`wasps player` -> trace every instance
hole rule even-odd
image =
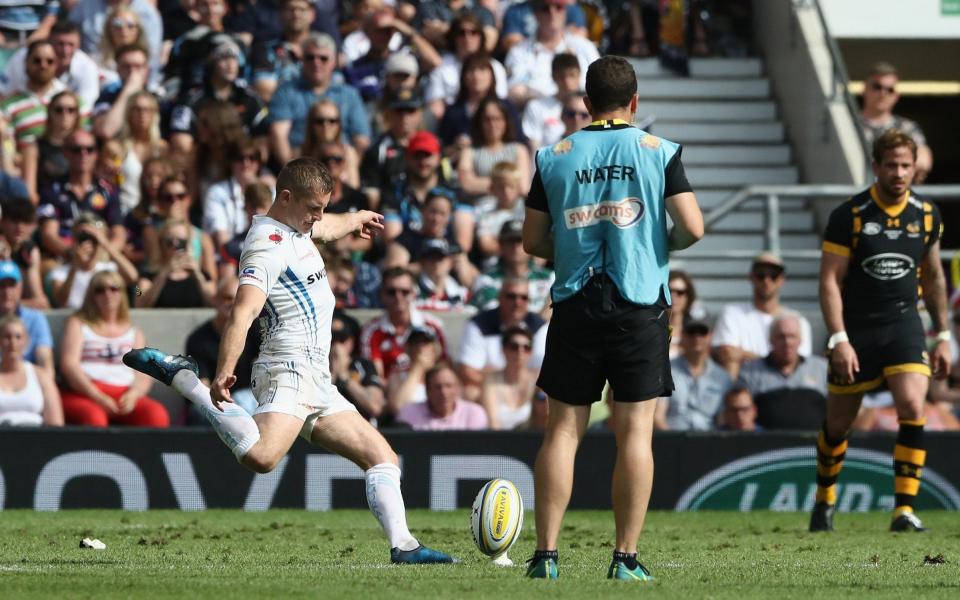
[[[817,442],[817,498],[810,523],[810,531],[832,531],[837,482],[847,447],[847,435],[860,407],[863,394],[885,385],[894,397],[900,429],[894,450],[895,507],[890,529],[894,531],[923,531],[923,525],[913,511],[926,455],[923,442],[924,406],[931,375],[945,378],[951,365],[945,279],[940,259],[941,218],[935,205],[917,198],[909,189],[915,172],[917,145],[908,135],[893,129],[876,138],[872,152],[875,184],[832,211],[824,237],[820,277],[821,311],[830,334],[827,418]],[[928,357],[925,332],[918,309],[918,285],[937,334],[936,345]]]

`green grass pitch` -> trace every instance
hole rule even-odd
[[[896,598],[900,600],[960,597],[960,514],[933,511],[922,515],[931,531],[925,534],[892,534],[886,531],[889,516],[880,513],[837,516],[834,534],[810,534],[805,531],[807,515],[775,513],[651,513],[641,545],[641,559],[658,579],[650,585],[605,581],[612,543],[612,515],[608,512],[571,512],[564,523],[559,582],[525,581],[522,568],[534,545],[532,513],[527,515],[524,533],[510,554],[518,566],[504,569],[492,565],[472,546],[467,510],[450,513],[410,511],[410,526],[425,543],[453,552],[464,560],[460,565],[401,567],[389,565],[387,546],[373,517],[368,512],[341,510],[323,514],[283,509],[257,513],[218,510],[198,513],[155,511],[143,513],[86,510],[49,513],[0,511],[0,598],[259,598],[406,598],[412,600],[459,598],[611,598],[645,596],[660,598]],[[97,537],[108,545],[104,551],[77,548],[82,537]],[[925,565],[925,557],[942,555],[945,563]]]

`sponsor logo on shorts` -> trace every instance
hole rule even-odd
[[[878,234],[882,231],[882,227],[879,223],[873,222],[866,222],[863,227],[863,233],[866,235],[874,235]]]
[[[645,207],[642,199],[631,197],[617,201],[604,201],[597,204],[572,208],[564,211],[564,219],[567,229],[575,229],[592,226],[604,221],[609,222],[621,229],[633,227],[641,220],[645,213]]]
[[[907,275],[915,269],[915,262],[911,257],[897,253],[883,253],[865,259],[861,264],[862,269],[870,276],[876,279],[884,281],[899,279]]]

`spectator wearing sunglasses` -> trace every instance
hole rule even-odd
[[[72,232],[76,219],[84,212],[92,213],[104,221],[109,232],[109,245],[122,250],[126,240],[126,230],[123,225],[118,190],[109,183],[94,176],[98,155],[97,141],[92,134],[83,130],[76,130],[68,136],[64,144],[68,165],[68,173],[66,179],[54,182],[41,191],[38,212],[41,251],[47,256],[58,260],[64,258],[73,245]]]
[[[0,101],[0,118],[4,126],[2,135],[6,136],[8,127],[12,131],[18,154],[22,153],[26,146],[34,143],[44,133],[47,117],[47,106],[55,95],[66,89],[65,85],[56,78],[58,60],[52,43],[47,40],[38,40],[28,46],[26,58],[26,82],[24,88]],[[12,165],[5,162],[3,170],[8,170]]]
[[[197,261],[188,251],[192,227],[188,222],[178,219],[168,219],[159,231],[160,241],[160,254],[159,269],[140,278],[138,285],[142,293],[135,300],[136,308],[188,308],[212,306],[217,285],[204,274]]]
[[[398,362],[405,354],[405,347],[408,337],[415,328],[429,328],[441,347],[440,357],[445,356],[446,343],[442,324],[439,320],[416,309],[414,303],[416,290],[414,274],[402,267],[392,267],[383,272],[383,282],[380,290],[384,311],[382,315],[366,323],[361,332],[360,348],[364,357],[373,362],[381,378],[386,380],[397,366]]]
[[[497,430],[513,430],[528,422],[531,417],[536,378],[536,374],[527,368],[527,362],[533,350],[533,336],[528,329],[521,327],[512,327],[504,331],[501,338],[505,364],[504,369],[487,373],[484,378],[481,403],[487,412],[490,428]]]
[[[532,333],[533,347],[526,363],[527,368],[538,372],[543,359],[547,328],[544,319],[529,309],[529,282],[524,278],[510,277],[503,280],[498,297],[499,302],[496,308],[478,313],[465,325],[460,346],[460,371],[466,394],[469,399],[478,401],[486,372],[503,370],[506,364],[502,340],[503,333],[513,327],[524,327]]]
[[[933,155],[922,130],[916,122],[892,113],[900,97],[896,89],[899,79],[897,70],[891,63],[879,62],[872,66],[864,83],[861,126],[868,145],[872,147],[874,141],[889,129],[896,129],[910,136],[917,144],[916,170],[913,182],[917,184],[923,183],[933,165]]]
[[[585,92],[579,91],[568,93],[562,100],[562,107],[560,116],[564,129],[562,137],[568,136],[588,126],[592,121],[591,115],[587,109],[584,100],[586,96]]]
[[[302,155],[319,159],[319,147],[326,143],[342,143],[344,158],[344,164],[339,176],[347,185],[355,189],[361,189],[360,168],[360,158],[353,146],[344,142],[343,126],[340,110],[336,103],[329,99],[322,99],[315,103],[311,108],[308,114],[308,124],[304,144],[301,150]],[[369,199],[371,194],[367,193]]]
[[[388,93],[384,96],[385,109],[384,113],[386,129],[364,153],[360,167],[360,176],[363,190],[369,195],[374,194],[378,196],[381,189],[394,187],[402,178],[406,167],[404,152],[411,139],[423,126],[423,100],[418,88],[402,88]]]
[[[204,199],[203,222],[203,229],[212,239],[218,253],[222,253],[223,246],[239,234],[247,231],[250,225],[244,206],[244,191],[249,185],[261,180],[261,157],[258,147],[252,140],[242,139],[230,145],[227,150],[227,156],[230,172],[227,179],[212,184],[208,189]],[[272,177],[263,183],[272,183]]]
[[[800,323],[800,341],[799,354],[805,358],[812,354],[812,335],[809,320],[780,303],[780,292],[786,280],[785,266],[780,256],[764,251],[753,260],[749,277],[753,290],[751,302],[725,305],[716,324],[712,341],[714,357],[735,379],[744,361],[767,356],[770,352],[770,326],[779,315],[796,314]]]
[[[146,272],[156,272],[162,266],[160,232],[168,220],[181,220],[188,221],[192,199],[185,178],[178,174],[166,178],[160,185],[159,202],[154,208],[154,215],[151,223],[146,226],[143,234],[147,257]],[[216,264],[216,253],[211,237],[201,229],[191,224],[191,232],[186,250],[200,266],[206,276],[214,281],[217,275]]]
[[[109,425],[124,425],[148,427],[169,427],[169,416],[163,405],[147,396],[152,384],[149,377],[134,371],[122,363],[122,356],[134,348],[143,348],[146,344],[143,332],[130,322],[128,301],[124,281],[116,272],[101,272],[94,276],[79,309],[65,322],[61,351],[60,365],[65,386],[61,394],[66,423],[103,428]]]

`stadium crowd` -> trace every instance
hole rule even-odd
[[[169,426],[171,420],[162,404],[148,397],[149,382],[119,362],[128,349],[149,344],[129,309],[213,307],[216,313],[185,340],[184,352],[196,357],[206,383],[215,371],[218,342],[238,286],[237,265],[251,218],[270,208],[278,169],[291,158],[310,155],[325,164],[337,181],[327,211],[377,210],[387,217],[381,240],[346,238],[320,248],[337,302],[330,363],[336,387],[373,423],[417,429],[543,429],[547,403],[535,386],[550,315],[551,266],[526,254],[521,243],[523,200],[532,178],[534,152],[590,123],[583,92],[586,67],[603,52],[640,57],[658,51],[667,65],[683,72],[686,55],[743,54],[743,45],[730,30],[711,30],[702,10],[691,10],[679,26],[646,3],[627,0],[250,0],[27,0],[0,5],[0,209],[0,424]],[[818,428],[825,412],[826,361],[813,349],[810,323],[778,302],[786,265],[775,255],[762,254],[750,266],[751,302],[727,306],[712,320],[697,302],[693,278],[679,270],[671,274],[674,396],[660,401],[656,426],[673,430]],[[252,412],[250,370],[260,338],[251,331],[233,398]],[[881,396],[865,410],[859,428],[896,428],[892,406]],[[930,409],[945,429],[959,427],[946,406],[960,391],[935,386]],[[450,348],[439,314],[451,310],[469,315],[459,346]],[[75,309],[55,345],[44,312],[52,307]],[[689,28],[688,47],[673,47],[664,27]],[[882,98],[893,71],[879,69],[870,92]],[[380,315],[361,326],[348,312],[357,308],[379,309]],[[658,3],[662,10],[683,10],[684,0]],[[662,20],[659,40],[650,39],[656,18]],[[202,425],[203,417],[190,413],[185,422]],[[872,111],[873,124],[888,113]]]

